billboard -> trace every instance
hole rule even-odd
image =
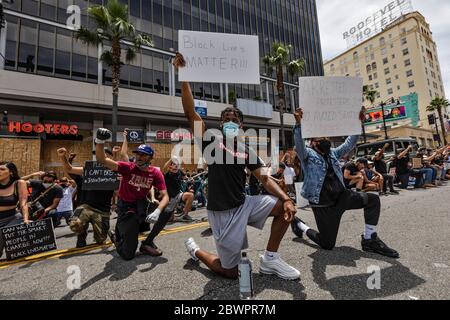
[[[343,39],[347,41],[348,48],[351,48],[382,31],[387,26],[402,16],[413,11],[412,0],[396,0],[391,2],[371,15],[363,19],[354,26],[353,26],[343,33]]]
[[[384,107],[385,122],[394,121],[405,119],[408,118],[406,108],[403,104],[398,106]],[[364,120],[365,125],[370,125],[377,124],[383,122],[383,113],[382,109],[377,109],[373,110],[366,111],[365,118],[365,122]]]

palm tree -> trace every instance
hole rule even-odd
[[[446,135],[444,122],[442,110],[447,108],[450,104],[448,100],[444,98],[437,97],[431,101],[429,106],[427,106],[426,110],[430,112],[434,112],[437,111],[438,113],[441,126],[444,144],[445,145],[447,145]]]
[[[372,107],[374,103],[378,92],[374,90],[370,90],[369,86],[368,85],[364,85],[366,86],[363,86],[363,102],[365,101],[369,101],[371,104]]]
[[[292,46],[279,43],[274,43],[273,45],[272,52],[263,58],[263,62],[267,68],[268,74],[272,75],[275,70],[276,74],[276,85],[278,93],[280,114],[280,122],[282,134],[282,138],[283,150],[286,151],[285,135],[284,128],[284,117],[285,103],[284,70],[287,69],[288,74],[292,76],[298,76],[304,71],[305,65],[305,60],[302,58],[290,60]]]
[[[151,39],[145,35],[137,33],[133,24],[128,21],[128,6],[122,4],[117,0],[108,0],[106,6],[95,5],[88,8],[89,15],[95,20],[97,28],[95,32],[82,27],[76,32],[75,39],[80,40],[84,43],[96,46],[101,45],[105,42],[111,45],[111,49],[105,50],[102,54],[100,59],[111,68],[112,74],[112,84],[113,106],[112,115],[113,147],[118,140],[116,136],[117,130],[118,97],[122,62],[121,41],[128,41],[134,44],[127,47],[125,62],[130,62],[136,58],[137,51],[142,45],[153,46]]]

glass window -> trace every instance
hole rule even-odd
[[[60,77],[69,78],[70,74],[71,57],[69,52],[67,52],[56,50],[55,59],[55,72],[56,76]]]
[[[53,63],[54,49],[45,48],[40,46],[38,49],[37,71],[37,73],[46,75],[53,74]]]
[[[408,83],[409,88],[415,87],[415,82],[413,81],[409,82]]]
[[[413,75],[413,71],[412,70],[408,70],[406,73],[406,76],[409,77]]]
[[[72,54],[72,78],[74,79],[85,80],[86,78],[86,71],[87,67],[86,56],[77,54]]]

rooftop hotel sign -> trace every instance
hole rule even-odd
[[[348,48],[352,47],[358,44],[382,31],[385,27],[399,18],[404,14],[409,13],[413,11],[412,0],[396,0],[391,2],[370,16],[362,20],[356,25],[352,27],[342,34],[347,43]]]

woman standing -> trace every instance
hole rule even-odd
[[[16,225],[24,222],[28,225],[29,221],[29,216],[27,204],[28,194],[26,182],[20,179],[17,168],[12,162],[0,162],[0,228]],[[0,257],[3,253],[4,244],[3,239],[0,235]],[[16,211],[17,207],[22,214],[22,215]]]

